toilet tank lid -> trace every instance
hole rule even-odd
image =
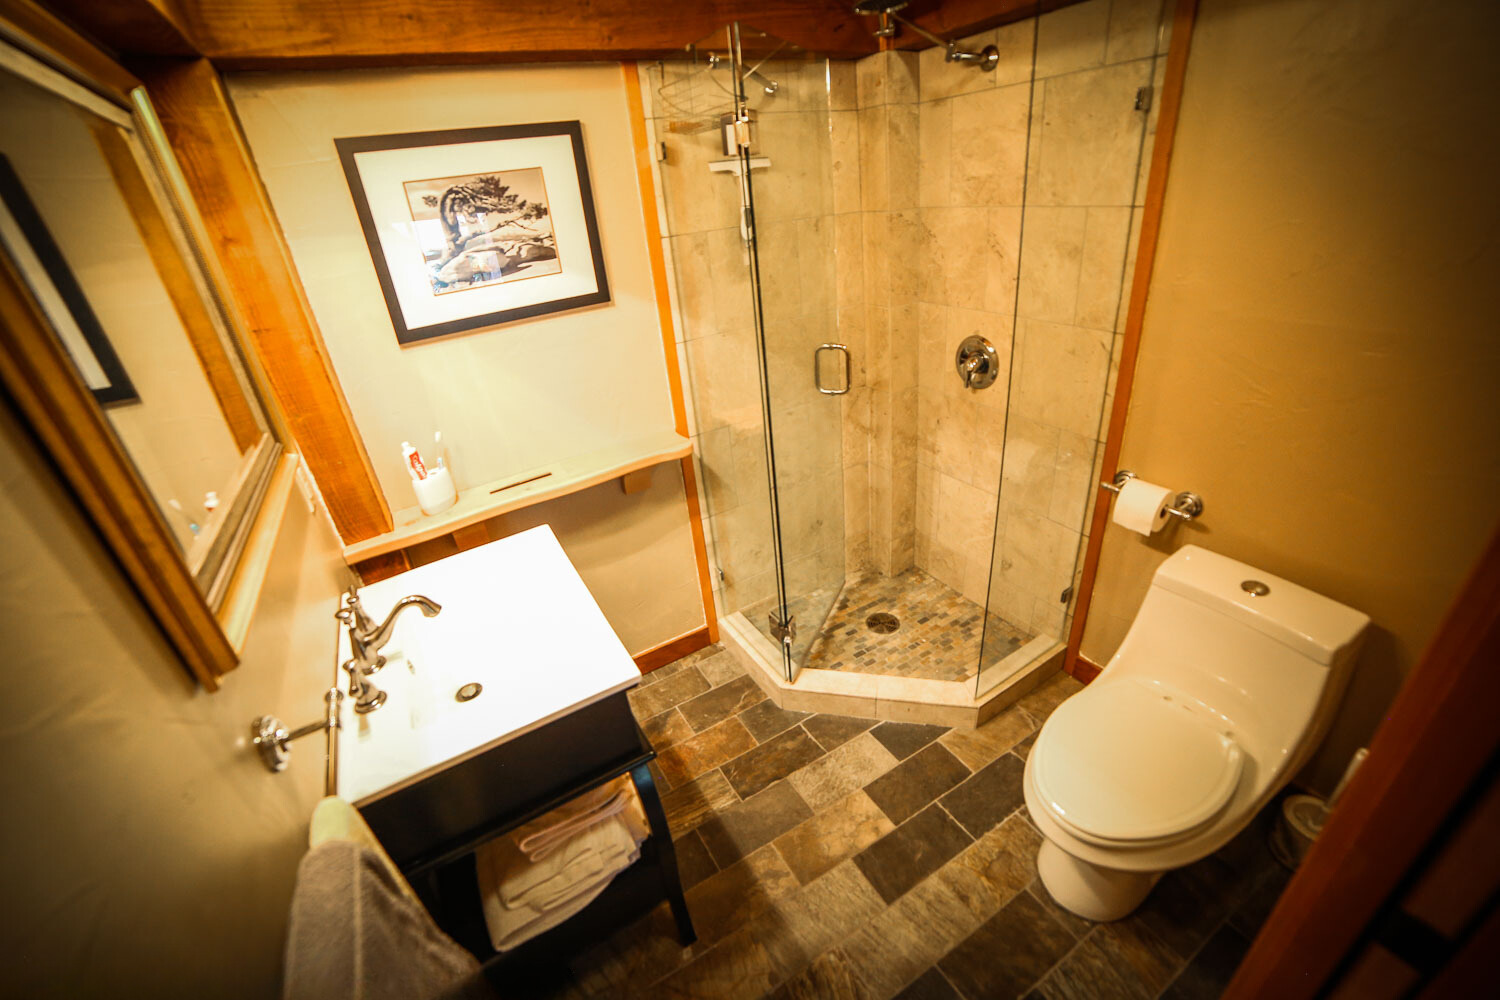
[[[1152,584],[1216,610],[1279,641],[1316,662],[1329,665],[1339,653],[1357,640],[1369,623],[1369,616],[1279,577],[1193,545],[1185,545],[1167,559],[1157,571]],[[1264,594],[1254,593],[1254,583],[1265,584]]]

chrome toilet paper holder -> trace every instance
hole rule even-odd
[[[1202,499],[1198,494],[1187,491],[1176,493],[1173,505],[1166,510],[1167,513],[1185,521],[1191,521],[1202,514],[1204,507]],[[1111,482],[1101,482],[1099,486],[1117,495],[1128,481],[1137,477],[1132,470],[1119,470]]]

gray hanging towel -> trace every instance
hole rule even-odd
[[[409,897],[377,852],[348,840],[329,840],[312,849],[301,861],[292,903],[285,958],[283,1000],[495,1000],[496,995],[484,978],[474,957],[440,930],[420,903]]]

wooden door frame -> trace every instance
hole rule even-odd
[[[1496,532],[1396,700],[1370,746],[1369,756],[1252,945],[1223,998],[1230,1000],[1269,997],[1292,1000],[1320,995],[1383,907],[1500,746],[1494,707],[1500,700],[1500,531]]]

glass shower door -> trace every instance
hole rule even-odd
[[[686,374],[694,402],[698,455],[718,571],[721,615],[743,617],[776,647],[786,679],[796,679],[844,580],[843,394],[849,387],[849,356],[837,335],[829,64],[760,31],[732,25],[651,69],[651,118],[659,146],[667,240],[676,276]]]
[[[731,29],[739,111],[737,134],[740,188],[746,228],[764,420],[767,428],[767,456],[778,561],[778,603],[751,620],[781,646],[788,681],[796,680],[844,583],[845,536],[841,396],[849,390],[850,356],[837,335],[833,196],[828,62],[756,29],[734,24]]]
[[[1156,104],[1164,67],[1170,5],[1148,0],[1141,5],[1142,25],[1127,44],[1107,43],[1106,26],[1094,28],[1104,64],[1080,68],[1051,57],[1033,64],[1027,165],[1022,192],[1013,345],[984,639],[975,696],[980,696],[1067,643],[1072,626],[1075,594],[1099,488],[1100,464],[1120,352],[1155,128]]]

